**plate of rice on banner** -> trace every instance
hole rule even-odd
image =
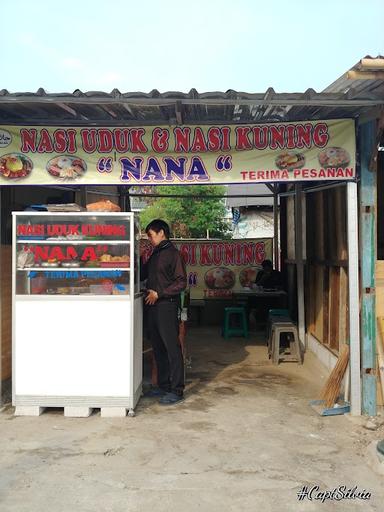
[[[341,167],[343,168],[348,166],[350,162],[350,156],[348,152],[344,149],[340,147],[328,147],[319,153],[318,158],[319,162],[322,167]]]
[[[275,162],[276,166],[281,170],[291,170],[303,167],[305,163],[305,156],[300,153],[292,151],[285,151],[280,154],[276,157]]]
[[[242,287],[249,287],[253,284],[255,283],[256,277],[261,268],[259,267],[248,267],[243,269],[242,269],[239,275],[239,281]]]
[[[27,177],[31,172],[33,168],[33,164],[31,160],[26,156],[22,154],[18,153],[10,153],[0,157],[0,175],[5,178],[10,179],[22,179]]]
[[[64,181],[75,180],[81,178],[85,173],[87,169],[87,166],[84,160],[75,156],[64,155],[52,158],[47,164],[46,168],[49,174],[60,180]]]
[[[221,267],[216,267],[209,270],[205,273],[204,280],[207,287],[211,289],[228,289],[232,288],[235,284],[235,275],[233,271],[227,268]]]

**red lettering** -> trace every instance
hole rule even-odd
[[[278,149],[278,148],[282,149],[285,147],[284,134],[285,130],[284,126],[273,126],[273,124],[270,128],[270,148],[273,149]]]
[[[197,248],[196,244],[192,244],[191,247],[191,256],[190,265],[195,265],[197,264],[196,249]]]
[[[99,152],[104,153],[109,153],[113,150],[114,144],[113,137],[111,131],[107,129],[100,129],[98,133],[99,143]]]
[[[222,138],[222,148],[221,146],[222,151],[229,151],[231,150],[230,139],[230,135],[231,131],[230,127],[223,127],[221,128]]]
[[[296,147],[299,148],[303,148],[305,145],[307,148],[311,147],[311,139],[312,125],[308,123],[309,124],[303,125],[300,124],[296,126]]]
[[[248,138],[249,132],[250,134],[251,128],[249,127],[237,127],[235,131],[236,131],[236,149],[239,150],[247,150],[252,149],[252,145]]]
[[[265,251],[265,246],[264,242],[260,242],[256,243],[255,253],[256,255],[256,261],[259,265],[260,264],[264,261],[266,256]]]
[[[152,136],[152,147],[154,151],[158,153],[162,153],[168,150],[169,140],[169,134],[168,130],[159,128],[155,128],[153,131]]]
[[[222,254],[221,249],[222,251],[222,245],[219,243],[215,243],[213,244],[212,245],[213,259],[213,263],[216,267],[217,266],[221,265],[222,261]]]
[[[36,139],[37,133],[36,129],[22,129],[20,130],[21,142],[21,151],[26,153],[30,151],[35,153],[36,149]]]
[[[287,139],[286,144],[286,148],[289,149],[293,149],[296,147],[295,140],[295,125],[288,125],[286,129]]]
[[[208,141],[208,149],[213,152],[221,150],[220,149],[221,144],[220,135],[220,129],[217,127],[211,127],[208,131],[207,135]]]
[[[82,146],[84,151],[88,153],[93,153],[96,151],[97,143],[96,137],[97,133],[97,129],[82,129],[81,132]]]
[[[254,248],[253,244],[249,243],[251,244],[244,244],[244,259],[243,264],[252,264],[254,259],[253,256],[253,248]]]
[[[115,145],[117,152],[121,153],[125,153],[129,151],[129,129],[115,129],[114,131]]]
[[[134,129],[136,128],[132,129],[131,130],[131,150],[133,153],[144,152],[144,153],[149,151],[142,139],[143,135],[145,135],[145,130],[142,128]]]
[[[212,260],[210,252],[211,248],[212,247],[208,244],[204,244],[201,246],[200,253],[200,264],[203,265],[210,265],[212,264]]]
[[[86,247],[81,258],[82,261],[90,260],[93,261],[97,259],[97,255],[94,247],[88,246],[90,247]]]
[[[55,152],[63,153],[66,152],[67,146],[66,134],[64,129],[59,129],[54,132],[54,146]]]
[[[40,133],[40,139],[37,150],[40,153],[52,153],[53,151],[53,147],[51,138],[49,133],[46,129],[42,129]]]
[[[206,152],[207,148],[203,132],[202,132],[201,128],[197,127],[196,127],[194,131],[194,136],[191,149],[190,152],[195,153]]]
[[[234,245],[232,244],[226,243],[224,246],[224,258],[225,265],[234,265]]]
[[[70,153],[76,153],[77,149],[76,140],[76,130],[74,129],[68,129],[66,133],[67,133],[68,141],[68,145],[67,152]]]
[[[180,128],[182,127],[177,127],[174,129],[175,145],[175,152],[185,152],[185,153],[189,152],[190,142],[190,137],[191,129],[188,127]]]
[[[268,142],[268,127],[266,126],[258,127],[258,126],[253,128],[254,147],[257,149],[263,149],[267,148]]]
[[[318,123],[314,126],[313,131],[313,140],[314,144],[318,147],[325,147],[328,143],[329,140],[328,127],[325,123]]]

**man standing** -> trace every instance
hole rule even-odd
[[[146,232],[154,250],[147,263],[142,266],[142,279],[147,279],[147,295],[144,301],[148,307],[148,320],[149,334],[158,371],[158,388],[154,388],[145,396],[160,396],[160,405],[172,405],[183,401],[184,379],[184,364],[182,352],[178,336],[179,330],[178,311],[180,304],[180,293],[186,288],[187,282],[185,266],[179,252],[169,240],[170,232],[168,224],[164,220],[157,219],[150,222],[146,228]]]

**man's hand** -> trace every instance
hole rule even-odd
[[[148,289],[148,293],[145,299],[146,306],[147,305],[153,305],[157,302],[158,298],[158,293],[155,291],[150,289],[149,291]]]

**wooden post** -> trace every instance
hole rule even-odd
[[[278,196],[277,185],[273,186],[274,201],[273,205],[274,223],[274,265],[276,270],[280,270],[281,264],[280,266],[279,249],[279,217]]]
[[[361,387],[360,364],[360,334],[359,311],[359,280],[358,257],[358,220],[357,197],[357,185],[354,181],[347,184],[347,222],[348,244],[349,306],[348,310],[349,314],[350,354],[350,384],[351,406],[351,415],[358,416],[361,414]]]
[[[376,139],[376,120],[360,126],[359,151],[361,158],[360,183],[360,202],[359,207],[360,219],[360,249],[361,271],[361,327],[362,349],[362,413],[371,416],[376,415],[376,335],[375,274],[376,252],[376,172],[370,169],[370,163]]]
[[[302,204],[303,200],[302,185],[298,183],[295,187],[295,254],[297,277],[297,294],[298,316],[298,328],[300,341],[303,347],[306,347],[305,324],[304,288],[304,276],[303,253],[303,211]]]

